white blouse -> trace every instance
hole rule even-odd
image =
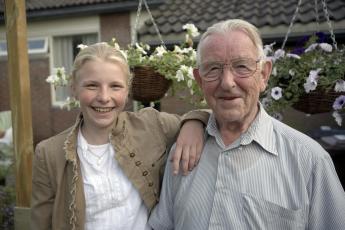
[[[137,190],[128,179],[119,166],[115,158],[115,152],[110,143],[102,145],[89,145],[79,130],[78,139],[78,146],[77,151],[81,164],[81,169],[84,186],[85,199],[86,205],[86,218],[85,229],[88,230],[128,230],[132,229],[139,230],[145,230],[152,229],[147,225],[148,217],[148,211]]]

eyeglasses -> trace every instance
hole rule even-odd
[[[204,63],[200,65],[198,70],[200,75],[204,80],[209,82],[217,80],[221,77],[224,72],[224,67],[225,69],[227,65],[234,76],[234,77],[239,78],[246,78],[250,77],[256,72],[257,68],[257,64],[260,60],[261,59],[256,60],[249,58],[240,58],[236,59],[232,59],[229,63],[224,63],[214,62]]]

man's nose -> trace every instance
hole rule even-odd
[[[222,71],[221,84],[222,88],[226,89],[228,88],[232,88],[236,86],[235,77],[236,79],[235,75],[234,75],[230,65],[226,64],[228,65],[224,65]]]

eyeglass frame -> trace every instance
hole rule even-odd
[[[206,76],[211,70],[207,73],[205,74],[201,74],[200,68],[200,64],[197,69],[198,70],[201,77],[201,78],[207,82],[211,82],[214,81],[219,80],[224,73],[224,70],[225,66],[229,66],[229,69],[233,75],[237,78],[242,78],[242,79],[251,77],[252,76],[253,76],[258,69],[258,64],[262,59],[260,56],[258,59],[246,58],[237,58],[230,60],[231,61],[227,63],[221,62],[209,62],[213,65],[214,65],[218,64],[221,70],[217,76],[218,77],[211,78],[207,78]],[[247,75],[242,75],[235,72],[232,65],[235,60],[251,60],[255,62],[255,70],[251,71],[253,72]]]

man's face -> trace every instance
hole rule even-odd
[[[202,89],[206,100],[208,104],[213,111],[216,117],[218,125],[249,125],[255,117],[258,110],[257,104],[260,92],[265,89],[272,63],[263,61],[263,67],[260,62],[255,62],[260,59],[256,47],[244,31],[236,30],[223,34],[215,34],[210,36],[205,39],[200,51],[201,58],[201,62],[198,70],[194,70],[194,76]],[[211,81],[205,81],[206,73],[212,71],[212,67],[218,65],[213,63],[218,63],[227,64],[221,72],[218,79]],[[252,67],[250,76],[245,77],[241,77],[242,63],[238,64],[233,60],[251,60]],[[229,68],[229,62],[233,64]],[[204,72],[200,67],[204,66]]]

